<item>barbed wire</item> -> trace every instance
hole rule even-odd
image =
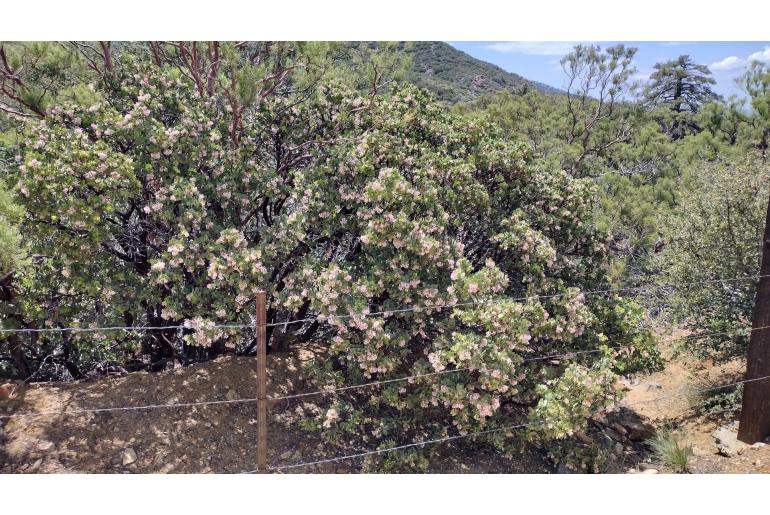
[[[49,333],[72,332],[114,332],[118,331],[131,332],[137,332],[161,330],[184,329],[194,329],[193,327],[182,325],[171,325],[167,326],[117,326],[95,327],[62,327],[40,328],[30,328],[10,329],[0,328],[0,333]],[[254,328],[255,324],[215,324],[210,326],[200,327],[205,330],[212,329],[235,329]]]
[[[637,404],[645,404],[653,402],[658,402],[686,396],[695,396],[695,395],[712,391],[719,390],[754,382],[761,381],[768,379],[770,375],[754,378],[741,380],[718,386],[698,389],[682,389],[680,393],[659,397],[652,399],[636,401]]]
[[[332,394],[337,392],[379,385],[406,381],[419,378],[474,370],[467,367],[440,371],[423,374],[418,374],[380,381],[376,381],[330,389],[324,389],[308,392],[275,397],[271,397],[268,399],[277,400],[281,400],[305,397],[326,394]],[[578,350],[569,351],[559,354],[554,354],[523,359],[522,363],[564,358],[568,359],[574,356],[604,352],[604,348],[596,348],[598,349]],[[720,332],[703,334],[698,336],[703,337],[727,334],[733,334],[729,333]],[[667,341],[671,342],[688,339],[693,335],[686,335],[686,336],[675,338]],[[749,329],[749,332],[766,329],[770,329],[770,325]],[[625,347],[611,347],[605,347],[610,350],[621,350]]]
[[[212,405],[258,402],[256,397],[228,400],[202,401],[183,403],[149,404],[145,405],[116,407],[94,408],[85,408],[72,410],[20,413],[16,414],[0,415],[0,419],[17,418],[56,415],[69,415],[104,412],[148,410],[164,408],[194,407]],[[416,374],[411,376],[372,382],[331,389],[321,390],[283,396],[269,396],[265,400],[270,401],[283,400],[337,392],[373,386],[450,373],[473,370],[469,368],[461,368],[422,374]],[[523,361],[532,361],[540,359],[567,357],[577,354],[599,352],[599,349],[589,351],[573,351],[559,355],[528,359]]]
[[[766,278],[770,275],[757,275],[732,278],[727,278],[696,281],[684,283],[652,284],[634,287],[613,288],[551,294],[531,295],[516,297],[493,298],[476,301],[459,302],[399,308],[370,312],[362,312],[344,315],[319,315],[309,318],[279,322],[268,323],[263,327],[284,327],[298,323],[321,322],[333,319],[337,320],[378,316],[388,316],[401,313],[436,310],[469,306],[556,298],[572,295],[592,295],[612,293],[620,293],[659,288],[681,288],[698,285],[736,282]],[[186,329],[196,329],[184,324],[182,325],[156,326],[118,326],[96,327],[63,327],[41,328],[0,328],[0,334],[29,333],[84,332],[116,331],[137,332],[157,330]],[[253,324],[215,324],[201,327],[202,330],[219,329],[252,329],[257,326]]]
[[[257,402],[257,398],[241,398],[241,399],[175,403],[138,405],[134,406],[108,407],[100,408],[86,408],[70,410],[36,412],[16,413],[0,415],[0,419],[23,418],[47,416],[60,415],[74,415],[88,413],[96,413],[122,411],[137,411],[167,408],[180,408],[227,404],[248,403]]]
[[[328,319],[339,319],[362,318],[382,315],[387,316],[399,313],[441,309],[508,302],[513,302],[557,298],[575,294],[571,292],[562,292],[562,293],[488,299],[458,303],[441,304],[367,312],[344,315],[321,315],[311,318],[267,324],[266,327],[277,326],[285,326],[293,324],[327,320]],[[734,278],[697,281],[685,283],[651,284],[642,286],[579,291],[576,294],[589,295],[630,292],[658,288],[681,288],[698,285],[745,281],[766,278],[770,275],[758,275]]]
[[[343,461],[362,457],[390,452],[465,438],[469,438],[504,431],[508,431],[545,424],[544,420],[512,425],[469,433],[422,441],[381,449],[377,449],[324,459],[277,466],[268,466],[269,470],[276,471],[304,467],[333,462]],[[643,404],[662,401],[685,396],[690,396],[710,391],[722,389],[748,383],[770,379],[770,374],[759,378],[748,379],[714,387],[692,390],[675,394],[642,401],[636,401],[637,404]],[[612,411],[622,407],[629,408],[624,400],[610,406],[587,413],[586,418],[605,412]],[[257,469],[241,472],[247,474],[261,472]]]
[[[347,460],[356,458],[414,447],[440,443],[448,441],[493,433],[497,432],[514,430],[532,425],[531,423],[525,423],[486,430],[464,435],[455,435],[447,437],[430,440],[421,441],[389,448],[373,450],[332,458],[323,459],[310,462],[305,462],[274,467],[270,466],[267,469],[275,471],[321,464],[326,463]],[[259,470],[250,470],[242,473],[249,474],[259,472]]]
[[[7,414],[0,415],[1,419],[128,411],[137,411],[259,402],[257,398],[234,399],[112,407]],[[410,448],[529,427],[543,422],[537,421],[528,423],[511,425],[475,432],[416,442],[383,449],[378,449],[313,461],[269,467],[269,470],[277,471],[352,459]],[[321,316],[294,321],[265,324],[271,327],[330,319],[342,319],[383,315],[429,310],[434,310],[492,303],[554,298],[577,294],[567,292],[544,295],[531,295],[522,297],[420,306],[354,314]],[[455,369],[439,371],[334,388],[266,398],[270,401],[282,400],[334,393],[434,376],[474,370],[467,367]],[[166,330],[191,328],[187,325],[134,327],[129,326],[4,329],[0,329],[0,333],[37,332],[77,332]],[[760,275],[725,279],[713,279],[680,284],[666,284],[594,290],[576,293],[586,295],[637,291],[653,288],[675,287],[733,282],[760,279],[767,276]],[[713,387],[705,388],[640,401],[636,404],[657,402],[736,386],[748,383],[770,379],[770,375],[747,379]],[[574,356],[604,352],[606,348],[599,349],[575,350],[563,353],[527,358],[523,362],[576,357]],[[213,324],[202,329],[253,329],[255,324]],[[735,331],[688,335],[673,340],[723,335],[734,335]],[[750,332],[770,328],[770,326],[750,328]],[[608,407],[598,412],[606,411],[614,407]],[[254,470],[245,473],[258,472]]]
[[[0,415],[0,419],[63,415],[74,415],[78,414],[123,411],[137,411],[170,408],[195,407],[213,405],[248,403],[254,403],[259,400],[255,397],[227,400],[198,401],[181,403],[149,404],[145,405],[97,408],[86,408],[71,410],[19,413]],[[476,370],[468,367],[464,367],[408,376],[334,388],[328,388],[307,392],[278,396],[271,396],[266,398],[267,401],[286,400],[328,394],[406,381],[427,377]],[[564,358],[570,359],[578,355],[584,355],[604,352],[605,348],[574,350],[561,353],[523,359],[522,363]],[[770,325],[749,329],[749,332],[766,329],[770,329]],[[710,336],[733,333],[709,333],[700,336]],[[672,342],[688,338],[689,335],[667,341]],[[609,350],[622,350],[622,347],[605,347]]]

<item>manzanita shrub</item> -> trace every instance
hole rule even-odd
[[[312,93],[266,94],[245,110],[234,110],[219,95],[204,95],[179,71],[123,55],[114,75],[84,88],[72,101],[58,103],[44,119],[29,124],[10,180],[26,213],[21,228],[31,263],[17,274],[19,294],[2,308],[39,327],[90,326],[182,326],[163,331],[41,334],[35,344],[55,352],[66,348],[70,373],[83,376],[98,363],[206,358],[232,347],[243,353],[253,350],[253,331],[212,327],[214,324],[253,324],[253,294],[261,288],[268,292],[270,335],[299,343],[316,339],[329,347],[310,370],[320,385],[330,387],[457,370],[345,393],[324,400],[317,419],[307,422],[333,441],[381,448],[530,421],[533,425],[516,433],[542,443],[566,440],[584,428],[587,415],[610,404],[617,394],[616,373],[655,368],[661,364],[650,333],[641,327],[642,312],[631,300],[589,291],[607,287],[607,235],[594,227],[595,186],[590,181],[549,170],[523,142],[507,140],[494,125],[458,118],[424,92],[411,87],[394,87],[388,94],[364,96],[336,84],[318,85]],[[381,470],[419,469],[428,465],[424,449],[371,457],[366,463]],[[508,432],[486,434],[485,439],[502,448],[512,441]]]

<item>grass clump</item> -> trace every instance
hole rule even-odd
[[[658,431],[655,436],[650,439],[648,443],[656,459],[660,461],[669,467],[677,473],[688,473],[692,470],[690,461],[693,455],[693,450],[692,445],[684,440],[680,433],[669,427],[665,427]]]

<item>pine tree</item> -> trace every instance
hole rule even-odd
[[[700,131],[694,120],[694,115],[707,103],[721,98],[709,87],[716,83],[707,66],[694,63],[689,55],[683,55],[674,60],[654,65],[655,71],[651,76],[644,95],[649,106],[655,107],[659,106],[668,107],[670,111],[669,116],[664,117],[664,126],[671,139],[680,139],[689,133]]]

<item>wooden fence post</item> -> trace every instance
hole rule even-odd
[[[759,281],[752,318],[752,329],[748,350],[745,380],[750,380],[770,375],[770,329],[758,329],[770,326],[770,230],[770,202],[768,208],[762,248],[763,249]],[[770,379],[745,383],[744,388],[738,438],[745,443],[752,444],[770,435]]]
[[[256,364],[257,398],[257,468],[260,473],[268,472],[267,459],[267,394],[266,355],[267,351],[266,330],[266,294],[263,290],[256,293],[256,331],[257,345]]]

